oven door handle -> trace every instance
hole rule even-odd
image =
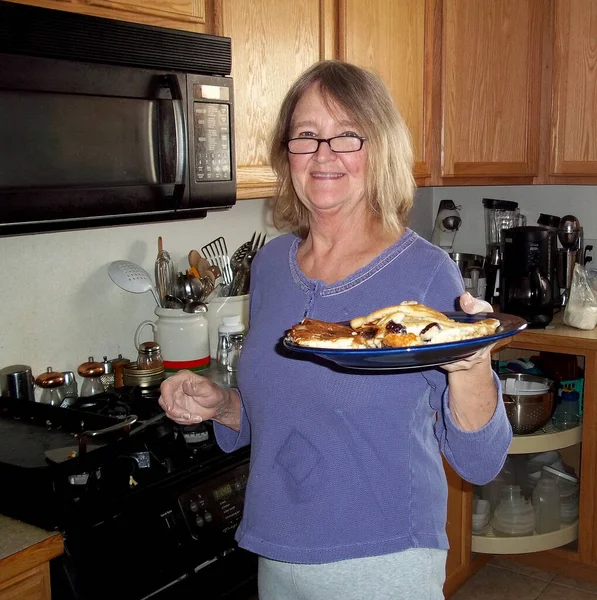
[[[93,430],[83,431],[78,437],[78,442],[79,456],[87,452],[87,440],[121,431],[127,436],[130,432],[130,428],[138,419],[137,415],[129,415],[121,422],[100,430]]]

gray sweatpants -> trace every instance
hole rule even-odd
[[[443,550],[416,548],[393,554],[355,559],[323,564],[300,564],[280,562],[260,557],[258,577],[260,600],[443,600],[443,588],[447,552]]]

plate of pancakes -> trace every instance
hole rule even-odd
[[[283,342],[284,347],[292,354],[308,359],[318,357],[344,368],[366,370],[397,370],[435,367],[467,358],[483,348],[515,335],[526,328],[527,322],[518,316],[502,313],[478,313],[473,315],[462,312],[451,312],[441,313],[414,301],[407,301],[396,306],[383,308],[363,317],[358,317],[347,322],[335,323],[306,318],[286,332]]]

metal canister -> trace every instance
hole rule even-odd
[[[0,394],[13,398],[35,401],[34,386],[34,380],[31,367],[27,365],[11,365],[0,370]]]

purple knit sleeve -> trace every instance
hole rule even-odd
[[[498,394],[498,400],[495,412],[487,424],[480,429],[472,432],[462,430],[454,423],[448,401],[449,389],[445,390],[442,396],[442,407],[435,426],[436,436],[440,442],[440,446],[445,457],[458,474],[465,480],[478,485],[482,485],[494,479],[503,467],[512,438],[512,429],[507,417],[502,397],[501,386],[497,375],[493,373],[494,380]]]
[[[224,452],[232,452],[242,447],[246,446],[250,443],[251,427],[244,406],[241,400],[241,426],[238,432],[228,427],[215,422],[213,424],[217,443]]]

